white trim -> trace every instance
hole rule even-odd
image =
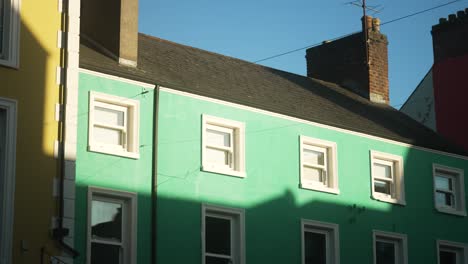
[[[101,197],[107,197],[113,199],[120,200],[123,202],[127,202],[130,209],[129,213],[130,213],[128,226],[130,229],[126,231],[129,241],[128,251],[129,255],[128,262],[124,260],[123,264],[127,264],[136,263],[137,247],[137,222],[137,203],[137,194],[132,192],[121,191],[91,186],[88,187],[87,204],[87,236],[86,255],[87,263],[91,263],[90,261],[91,253],[91,213],[92,211],[91,204],[93,197],[93,195]],[[123,231],[122,236],[124,236]]]
[[[202,164],[202,170],[204,171],[218,173],[232,176],[241,177],[241,178],[246,177],[245,166],[245,124],[241,122],[221,118],[207,115],[202,115]],[[208,147],[206,131],[209,126],[213,127],[218,126],[220,129],[225,128],[232,129],[231,139],[232,151],[231,155],[230,168],[226,166],[217,166],[216,164],[210,163],[206,160],[207,155],[206,150]]]
[[[3,202],[4,213],[3,218],[1,221],[4,225],[5,230],[2,237],[0,237],[0,263],[11,263],[12,259],[13,230],[14,216],[14,207],[16,164],[16,146],[17,124],[17,101],[1,97],[0,98],[0,108],[6,111],[6,131],[5,140],[5,166],[4,170],[5,176],[4,189],[0,191],[0,195],[4,196],[0,198],[0,202]]]
[[[436,240],[437,256],[437,264],[440,264],[440,251],[441,247],[444,247],[452,250],[457,251],[462,253],[462,263],[456,263],[459,264],[467,264],[468,262],[468,245],[462,243],[445,240],[438,240],[440,239]]]
[[[450,167],[443,165],[433,163],[433,191],[434,205],[436,210],[442,213],[444,213],[462,216],[467,216],[465,201],[465,193],[464,176],[464,172],[462,169]],[[435,182],[436,170],[447,171],[445,172],[456,174],[452,177],[456,178],[455,187],[455,197],[456,209],[445,207],[437,206],[436,199],[436,184]]]
[[[240,208],[231,208],[214,205],[208,204],[202,204],[201,209],[202,210],[201,214],[202,218],[201,224],[202,255],[202,264],[205,264],[205,221],[207,214],[215,215],[218,217],[227,217],[237,222],[238,227],[237,228],[239,233],[238,236],[239,243],[237,251],[238,257],[240,262],[234,264],[245,264],[245,210]]]
[[[139,158],[139,123],[140,112],[139,101],[123,97],[120,97],[92,91],[90,91],[89,94],[88,143],[88,150],[91,151],[137,159]],[[103,107],[105,106],[99,103],[109,104],[109,109],[113,106],[121,107],[126,109],[124,118],[125,122],[125,131],[122,135],[125,142],[121,149],[107,144],[95,142],[93,133],[96,122],[94,119],[94,109],[96,105]]]
[[[371,190],[372,198],[376,200],[386,202],[404,205],[406,204],[405,199],[405,189],[404,170],[403,159],[401,156],[370,150],[370,161],[371,183]],[[378,192],[375,192],[374,187],[375,182],[374,163],[389,164],[387,161],[391,163],[392,173],[393,176],[391,186],[391,196],[386,195]]]
[[[3,60],[0,56],[0,64],[5,66],[15,68],[19,68],[19,62],[20,56],[19,52],[20,48],[20,30],[21,26],[20,19],[20,12],[21,0],[4,0],[10,3],[9,9],[5,9],[6,12],[8,12],[9,21],[7,23],[6,27],[3,25],[6,30],[8,35],[6,38],[2,38],[3,44],[5,44],[5,39],[7,39],[8,43],[1,48],[6,49],[4,53],[3,51],[4,56]],[[5,34],[5,29],[4,31],[2,34]]]
[[[325,192],[336,194],[339,194],[337,156],[337,145],[335,142],[327,141],[315,138],[299,135],[300,144],[299,148],[300,154],[300,186],[301,188]],[[324,166],[325,174],[327,178],[327,186],[324,186],[324,184],[311,182],[305,182],[303,179],[305,162],[304,159],[304,148],[310,148],[313,147],[318,147],[323,149],[323,151],[316,149],[324,154]]]
[[[400,248],[400,252],[402,259],[403,263],[401,263],[397,260],[396,264],[408,264],[408,260],[407,239],[407,235],[405,234],[390,232],[375,230],[373,230],[373,263],[376,264],[376,245],[377,237],[381,238],[379,239],[390,240],[399,243]]]
[[[170,88],[159,86],[160,91],[168,92],[170,93],[206,101],[223,105],[262,114],[280,118],[292,121],[315,126],[335,131],[383,142],[400,146],[407,147],[436,154],[443,155],[460,159],[468,160],[468,156],[465,156],[428,148],[414,145],[393,140],[367,134],[346,129],[331,126],[315,122],[297,118],[257,108],[229,102],[221,100],[199,95],[194,94],[177,90]]]
[[[317,233],[324,233],[328,234],[330,241],[326,241],[330,245],[326,245],[326,250],[327,255],[333,259],[327,259],[326,264],[340,264],[340,249],[339,230],[339,226],[338,224],[316,221],[315,220],[301,219],[301,240],[302,264],[305,264],[305,239],[304,234],[307,229],[311,230],[311,232],[318,231]]]
[[[79,68],[79,72],[82,73],[88,74],[116,81],[124,82],[130,84],[134,85],[141,86],[148,89],[155,89],[156,85],[128,79],[121,77],[116,76],[98,72],[82,68]]]

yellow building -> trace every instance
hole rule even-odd
[[[66,105],[74,102],[73,85],[78,66],[78,51],[72,47],[78,46],[79,16],[79,0],[70,0],[67,6],[61,1],[11,0],[1,0],[0,5],[0,263],[40,263],[41,257],[44,261],[55,255],[63,255],[67,250],[67,239],[71,237],[62,226],[66,227],[73,215],[64,216],[64,201],[68,198],[73,202],[73,197],[62,197],[62,190],[68,187],[65,180],[67,176],[66,170],[70,170],[65,163],[65,153],[73,160],[73,143],[67,149],[65,137],[66,131],[62,122]],[[73,141],[73,135],[69,135],[68,141]],[[68,87],[71,87],[71,93],[67,94]]]

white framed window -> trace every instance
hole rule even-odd
[[[94,92],[90,92],[89,113],[89,122],[88,149],[92,151],[132,158],[139,158],[139,101],[126,98]]]
[[[114,263],[127,264],[136,263],[137,208],[137,195],[133,193],[119,191],[93,187],[88,187],[88,213],[87,236],[87,264],[104,263]]]
[[[374,264],[408,264],[407,255],[407,236],[403,234],[389,232],[377,231],[373,231],[373,237],[374,259]]]
[[[300,184],[301,188],[328,192],[337,194],[339,193],[338,182],[337,157],[337,146],[335,142],[333,142],[302,136],[300,136],[300,157],[301,169]]]
[[[405,205],[405,195],[404,180],[403,161],[402,157],[385,153],[374,151],[370,151],[371,171],[372,197],[377,200]]]
[[[433,164],[434,197],[435,208],[441,212],[454,214],[466,216],[465,200],[464,185],[464,175],[463,170],[440,165],[438,164]]]
[[[227,208],[223,207],[208,205],[202,205],[202,264],[216,264],[220,263],[233,264],[245,264],[245,249],[244,226],[244,210],[242,209]]]
[[[0,0],[0,65],[17,68],[19,65],[19,43],[20,21],[20,0]]]
[[[202,115],[202,169],[206,171],[241,177],[245,177],[245,127],[244,123],[239,122],[206,115]]]
[[[17,102],[7,98],[0,97],[0,263],[12,263],[13,234],[14,212],[15,185],[16,171],[16,146],[17,124]]]
[[[437,252],[438,264],[468,264],[468,246],[465,244],[454,242],[443,240],[437,240]]]
[[[339,228],[337,224],[327,223],[316,221],[303,219],[301,220],[302,252],[302,264],[340,264],[339,249]]]

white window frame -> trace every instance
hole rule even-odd
[[[465,216],[467,215],[465,203],[464,176],[464,171],[461,169],[446,166],[438,164],[433,164],[433,187],[434,205],[437,211],[444,213]],[[454,196],[455,208],[447,206],[441,206],[437,205],[436,196],[437,191],[436,184],[436,171],[441,171],[445,172],[449,174],[457,174],[455,175],[446,175],[455,181],[453,181],[455,190],[452,192]]]
[[[231,232],[231,252],[236,255],[234,257],[237,262],[233,262],[233,264],[245,264],[245,213],[244,209],[234,208],[230,208],[214,205],[202,204],[202,224],[201,228],[202,250],[202,264],[205,264],[205,260],[207,256],[218,256],[215,254],[211,254],[206,252],[206,242],[205,238],[206,222],[206,218],[207,216],[225,219],[230,219],[232,224]]]
[[[315,220],[301,219],[301,238],[302,260],[302,264],[305,264],[305,232],[310,232],[322,234],[325,234],[326,238],[326,246],[327,264],[340,264],[340,252],[339,229],[339,224],[316,221]]]
[[[399,250],[396,253],[397,259],[395,264],[408,264],[408,260],[407,239],[407,235],[405,234],[390,232],[375,230],[373,230],[373,263],[376,264],[377,262],[376,246],[376,242],[379,241],[388,242],[396,244],[395,250]]]
[[[92,229],[91,224],[92,202],[94,197],[98,197],[98,200],[120,201],[125,205],[126,211],[129,215],[125,216],[124,214],[122,217],[122,241],[124,252],[129,256],[124,256],[122,264],[129,264],[136,263],[137,247],[137,195],[136,193],[120,191],[91,186],[88,187],[87,220],[87,263],[91,264],[91,243],[93,240],[91,234]],[[125,237],[129,241],[124,241]]]
[[[0,38],[2,42],[2,47],[0,51],[0,64],[8,67],[17,68],[19,67],[19,49],[20,27],[20,0],[4,0],[4,16],[3,27],[2,38]]]
[[[202,115],[202,170],[204,171],[217,173],[244,178],[246,176],[245,167],[245,123],[207,115]],[[229,148],[218,146],[210,146],[207,141],[207,135],[206,130],[210,128],[214,130],[230,133],[231,137],[231,147]],[[221,166],[207,161],[207,156],[206,149],[209,148],[222,149],[230,153],[230,157],[229,166]]]
[[[88,139],[88,150],[96,152],[137,159],[139,158],[139,101],[127,98],[90,91],[89,96],[89,116]],[[96,125],[107,127],[122,131],[124,146],[122,147],[101,143],[94,140],[93,132]],[[125,115],[124,118],[124,126],[117,126],[113,127],[104,124],[100,124],[94,120],[95,111],[94,110],[95,106],[101,107],[114,110],[123,111]]]
[[[6,130],[4,152],[6,153],[4,161],[4,171],[0,175],[4,177],[4,189],[0,191],[0,200],[3,204],[4,214],[0,213],[0,222],[3,226],[3,233],[0,237],[0,263],[12,263],[13,230],[14,214],[15,183],[16,167],[16,146],[17,124],[17,101],[0,97],[0,109],[6,111],[6,121],[5,119]]]
[[[337,143],[300,135],[300,140],[300,187],[304,189],[308,189],[336,194],[339,194],[338,176],[337,155]],[[305,173],[303,168],[308,166],[308,167],[312,167],[319,168],[323,170],[326,178],[325,182],[306,181],[303,176]],[[303,149],[309,149],[320,152],[324,153],[324,165],[320,166],[315,164],[308,164],[305,162],[304,153]]]
[[[400,156],[390,154],[371,150],[370,153],[371,182],[371,190],[372,196],[375,200],[397,204],[406,205],[405,196],[404,173],[403,158]],[[374,167],[374,163],[377,163],[389,166],[391,166],[392,174],[392,179],[383,179],[375,177]],[[375,180],[381,180],[386,181],[391,183],[390,189],[391,193],[390,195],[378,192],[375,191]]]
[[[457,264],[467,264],[468,262],[468,245],[466,244],[455,242],[444,240],[438,240],[436,241],[437,249],[437,263],[440,264],[440,251],[442,250],[454,252],[461,254],[459,261],[457,259]]]

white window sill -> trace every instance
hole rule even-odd
[[[300,188],[304,189],[317,191],[329,193],[338,195],[340,193],[339,189],[331,188],[323,186],[319,186],[315,184],[307,183],[301,183],[300,186]]]
[[[135,159],[139,159],[140,157],[139,153],[129,152],[122,150],[118,150],[110,148],[99,146],[90,145],[89,147],[88,145],[88,151],[96,152],[106,154],[123,157]]]
[[[241,178],[245,178],[246,176],[246,175],[245,171],[237,171],[225,168],[214,167],[210,166],[202,166],[201,170],[207,172],[215,173],[220,174],[237,177]]]
[[[395,204],[404,205],[405,207],[406,203],[404,200],[401,200],[389,197],[382,195],[375,194],[371,197],[374,199],[378,201],[390,203]]]
[[[437,211],[442,213],[455,215],[462,216],[467,216],[467,215],[466,211],[464,211],[448,208],[440,207],[436,207],[436,209]]]

